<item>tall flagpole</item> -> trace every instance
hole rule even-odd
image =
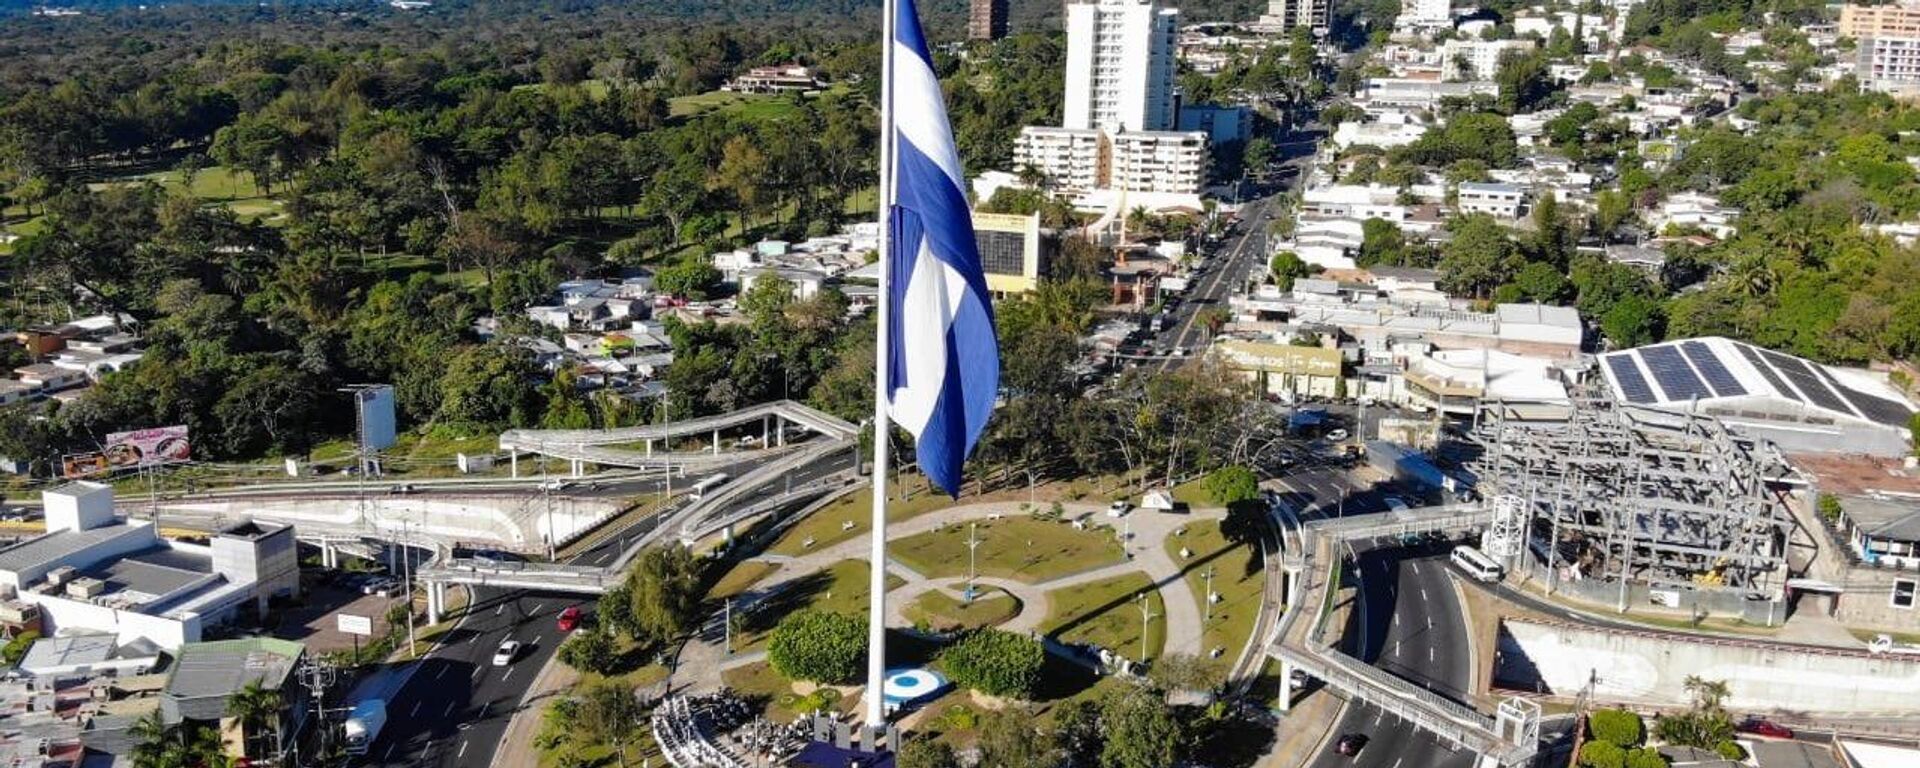
[[[895,195],[893,98],[896,0],[883,0],[883,17],[880,154],[878,207],[879,211],[878,254],[879,274],[876,325],[875,411],[872,434],[874,455],[872,482],[868,669],[865,694],[866,702],[867,748],[875,751],[885,724],[883,693],[885,671],[886,565],[886,510],[890,423],[886,407],[889,391],[890,258],[893,235],[891,210]]]

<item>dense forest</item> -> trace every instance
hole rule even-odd
[[[18,239],[0,245],[0,327],[14,328],[108,310],[130,317],[147,344],[147,360],[69,403],[0,409],[0,455],[42,457],[92,447],[105,431],[180,422],[193,427],[203,458],[244,459],[304,452],[348,429],[340,382],[395,383],[403,422],[430,438],[478,437],[505,426],[602,426],[655,418],[649,407],[587,387],[570,372],[546,375],[515,336],[552,335],[518,313],[565,278],[649,271],[663,291],[698,300],[720,289],[706,254],[766,238],[819,236],[871,215],[877,46],[819,8],[762,21],[715,21],[652,4],[471,3],[412,13],[363,6],[348,14],[331,5],[192,6],[10,21],[0,32],[0,227]],[[847,328],[836,292],[803,303],[777,296],[769,290],[739,298],[752,322],[736,325],[670,323],[677,353],[662,406],[677,415],[718,410],[790,393],[854,414],[870,403],[871,329]],[[962,153],[971,168],[1003,167],[1019,125],[1057,120],[1062,49],[1058,33],[1025,33],[964,56],[938,56]],[[807,63],[831,83],[820,95],[737,98],[713,90],[750,65]],[[1092,294],[1072,288],[1005,314],[1081,330]],[[19,346],[4,346],[0,366],[28,362]],[[499,335],[478,334],[475,320],[497,317]]]

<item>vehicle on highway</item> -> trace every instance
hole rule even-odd
[[[730,479],[726,473],[717,473],[700,480],[694,484],[689,493],[692,498],[697,500],[725,483]]]
[[[574,484],[569,481],[557,479],[551,479],[543,482],[538,486],[539,490],[551,492],[563,490],[570,487]]]
[[[1189,351],[1183,346],[1176,346],[1172,351],[1172,356],[1177,357],[1186,357]]]
[[[1123,500],[1118,500],[1111,503],[1108,509],[1107,513],[1109,517],[1118,518],[1127,514],[1131,508],[1131,504]]]
[[[416,486],[409,484],[400,484],[392,486],[389,490],[390,494],[397,495],[410,495],[417,492]]]
[[[492,658],[492,665],[496,667],[503,667],[512,664],[518,655],[522,646],[520,641],[509,639],[501,642]]]
[[[1347,440],[1350,436],[1346,429],[1333,429],[1326,434],[1326,438],[1330,441],[1335,442],[1339,442]]]
[[[361,584],[361,591],[363,595],[377,595],[383,597],[389,596],[399,588],[399,580],[391,577],[379,576],[370,578]]]
[[[1397,497],[1387,497],[1385,501],[1390,511],[1397,512],[1409,511],[1410,507],[1406,502]]]
[[[579,626],[583,613],[579,606],[569,606],[558,615],[557,626],[560,632],[572,632]]]
[[[367,755],[371,745],[377,738],[387,721],[385,700],[376,698],[359,702],[352,709],[344,725],[345,751],[350,755]]]
[[[1369,741],[1369,737],[1364,734],[1356,733],[1342,735],[1336,744],[1336,752],[1342,756],[1351,757],[1356,757]]]
[[[1503,568],[1492,559],[1472,546],[1460,545],[1453,549],[1450,558],[1453,564],[1478,581],[1487,582],[1496,582],[1500,580],[1504,572]]]
[[[1759,717],[1750,717],[1735,726],[1739,731],[1769,738],[1782,739],[1792,739],[1795,733],[1789,728]]]

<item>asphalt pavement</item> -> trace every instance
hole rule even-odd
[[[534,680],[565,638],[558,630],[557,616],[566,607],[578,605],[591,612],[595,601],[582,595],[475,588],[472,607],[425,659],[388,707],[389,722],[361,766],[485,766],[491,764],[510,720]],[[846,469],[854,459],[845,451],[818,460],[790,474],[783,483],[769,484],[738,499],[743,506]],[[657,516],[645,518],[568,559],[569,564],[602,565],[612,561],[634,541],[652,532],[663,521]],[[587,492],[647,492],[660,489],[662,479],[606,484]],[[502,641],[511,637],[524,645],[515,662],[503,667],[492,667],[492,657]],[[686,479],[674,478],[676,488],[685,487]]]

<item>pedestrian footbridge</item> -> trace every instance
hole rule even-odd
[[[779,400],[721,414],[661,424],[598,430],[509,430],[499,437],[500,450],[507,452],[517,478],[519,455],[526,453],[569,462],[574,475],[580,475],[588,463],[605,467],[652,468],[672,467],[685,471],[697,471],[739,462],[741,456],[725,453],[721,432],[758,426],[760,435],[748,437],[747,445],[757,445],[763,451],[792,452],[788,431],[813,433],[831,440],[857,439],[860,427],[822,411],[791,400]],[[672,452],[669,445],[675,438],[708,438],[708,450]]]

